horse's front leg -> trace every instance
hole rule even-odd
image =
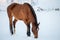
[[[30,24],[27,24],[27,36],[30,36],[31,35],[30,30]]]

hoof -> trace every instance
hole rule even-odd
[[[13,35],[13,32],[11,32],[11,35]]]
[[[39,38],[37,36],[33,38]]]
[[[31,35],[30,32],[27,32],[27,36],[30,36]]]

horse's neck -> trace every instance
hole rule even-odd
[[[33,19],[32,24],[37,24],[36,18],[35,20],[33,17],[32,21]]]

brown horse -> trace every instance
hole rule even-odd
[[[9,19],[10,27],[10,31],[12,35],[13,33],[14,31],[15,32],[15,25],[17,21],[17,20],[21,20],[24,21],[24,22],[27,26],[27,36],[30,36],[31,32],[30,34],[30,23],[32,23],[32,31],[34,35],[35,38],[38,38],[38,27],[39,23],[38,25],[37,20],[35,12],[31,5],[27,3],[21,4],[15,3],[13,3],[7,7],[7,11]],[[12,23],[12,18],[14,15],[14,19],[13,23]],[[12,28],[12,25],[13,24],[14,28],[13,26]],[[14,30],[13,32],[13,27],[14,29]]]

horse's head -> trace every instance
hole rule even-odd
[[[38,27],[40,23],[33,23],[35,24],[31,24],[33,25],[32,30],[33,33],[35,38],[38,38],[38,33],[39,27]]]

